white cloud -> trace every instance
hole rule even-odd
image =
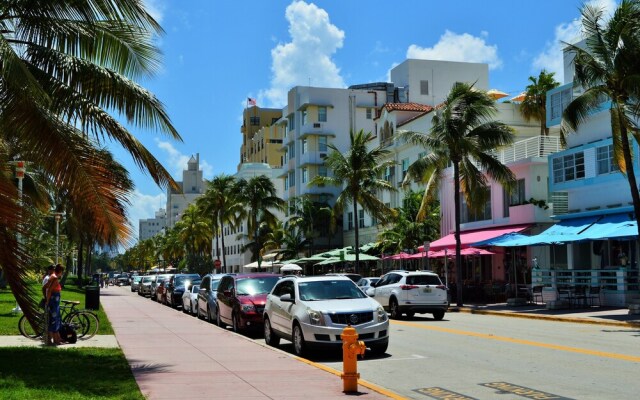
[[[551,42],[547,42],[543,51],[534,58],[532,65],[534,71],[538,71],[545,69],[550,72],[554,72],[556,79],[562,82],[564,78],[563,48],[565,47],[565,43],[573,43],[581,39],[581,23],[579,19],[572,20],[574,21],[559,24],[555,29],[554,38]],[[616,0],[590,0],[586,4],[605,9],[605,16],[610,16],[617,7]]]
[[[466,62],[487,63],[490,69],[496,69],[502,67],[502,61],[498,55],[498,50],[497,45],[489,45],[486,41],[488,34],[483,31],[480,38],[467,33],[459,34],[446,30],[437,43],[432,47],[424,47],[414,44],[409,46],[406,57],[410,59],[422,59]]]
[[[188,162],[192,155],[195,156],[195,154],[186,155],[177,150],[170,142],[160,140],[156,138],[156,142],[158,147],[166,152],[168,157],[168,161],[165,166],[174,177],[174,179],[180,180],[182,177],[182,171],[186,169]],[[213,166],[203,159],[200,159],[200,169],[202,169],[204,178],[209,179],[213,177]]]
[[[139,220],[144,219],[152,218],[155,216],[155,212],[162,208],[166,208],[166,194],[162,193],[151,195],[142,193],[136,189],[133,193],[132,197],[130,198],[131,204],[128,209],[128,217],[132,227],[133,236],[137,239],[139,231]]]
[[[344,32],[330,22],[328,13],[314,4],[310,4],[303,1],[294,1],[286,9],[285,16],[289,24],[290,41],[286,43],[281,43],[271,50],[272,60],[272,75],[270,88],[261,91],[258,95],[258,101],[272,107],[282,107],[286,104],[288,90],[297,85],[308,85],[320,87],[345,87],[345,83],[340,74],[340,70],[331,58],[336,51],[343,46]]]
[[[161,23],[164,16],[164,12],[166,8],[165,0],[144,0],[144,4],[147,11],[157,22]]]

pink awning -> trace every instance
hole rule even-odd
[[[482,255],[492,255],[497,253],[486,250],[478,248],[469,247],[467,248],[461,249],[461,255],[465,256]],[[445,249],[435,252],[429,252],[429,258],[440,258],[445,257]],[[455,250],[450,250],[452,251],[447,250],[446,256],[451,257],[455,256]]]
[[[526,225],[518,225],[503,227],[461,232],[460,236],[462,248],[470,247],[470,244],[490,239],[509,233],[519,232],[531,226],[528,224]],[[429,250],[432,251],[439,251],[448,248],[452,254],[456,244],[454,234],[452,233],[437,240],[431,243]],[[423,251],[424,246],[420,246],[417,251]]]
[[[411,255],[407,253],[402,252],[397,254],[385,257],[382,259],[389,259],[394,260],[407,259],[411,258]]]

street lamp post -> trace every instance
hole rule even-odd
[[[18,204],[22,212],[23,201],[22,203],[23,185],[23,180],[25,175],[26,169],[26,161],[15,161],[15,175],[18,180]],[[22,236],[19,229],[16,236],[19,245],[23,244],[22,243]],[[22,311],[19,305],[16,302],[16,307],[11,311],[14,313],[21,313]]]
[[[56,266],[59,262],[59,224],[63,213],[59,212],[53,212],[56,224]]]

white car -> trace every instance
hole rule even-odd
[[[392,319],[399,319],[404,312],[410,319],[417,313],[432,313],[435,320],[442,320],[449,306],[446,286],[443,285],[438,275],[432,272],[420,271],[391,271],[383,276],[373,287],[367,290],[367,294],[379,302],[388,311]]]
[[[193,315],[197,315],[198,294],[200,287],[197,283],[193,285],[189,285],[182,295],[182,309],[184,313],[188,313]]]
[[[337,347],[342,346],[341,333],[348,324],[357,330],[359,337],[374,353],[382,354],[387,350],[389,338],[389,322],[387,314],[378,302],[366,296],[355,284],[352,280],[344,276],[314,276],[310,277],[286,277],[278,282],[267,297],[264,313],[264,333],[265,341],[268,345],[277,346],[282,338],[293,342],[295,354],[302,357],[310,347]]]

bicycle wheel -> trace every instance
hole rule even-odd
[[[43,314],[37,314],[35,322],[33,327],[24,314],[19,321],[18,326],[20,333],[24,336],[31,339],[39,339],[42,335],[44,331],[44,324],[45,320]]]
[[[64,322],[69,324],[73,326],[76,332],[78,338],[82,338],[88,333],[91,326],[91,323],[89,319],[86,315],[82,314],[78,311],[69,314],[65,317]]]
[[[97,316],[93,313],[85,310],[81,310],[74,313],[74,317],[77,316],[79,323],[82,328],[77,330],[78,338],[89,339],[94,336],[97,332],[99,328],[99,321]]]

